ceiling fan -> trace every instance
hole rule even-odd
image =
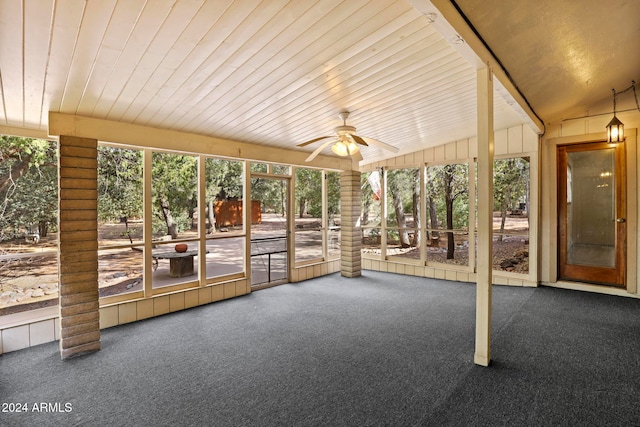
[[[331,144],[334,144],[331,148],[334,153],[340,156],[352,155],[358,153],[359,149],[359,145],[366,146],[370,144],[397,153],[399,149],[390,145],[374,139],[366,137],[362,137],[355,134],[356,128],[346,124],[346,120],[349,116],[349,111],[341,111],[338,115],[343,121],[343,125],[334,128],[334,136],[324,136],[312,139],[297,145],[301,147],[320,141],[325,140],[306,160],[308,162],[312,161],[321,151]]]

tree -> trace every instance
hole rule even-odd
[[[107,221],[123,218],[128,229],[128,218],[141,218],[143,214],[143,191],[142,154],[141,150],[136,150],[99,146],[98,151],[98,217],[100,221]]]
[[[188,155],[154,152],[152,156],[152,200],[154,211],[154,217],[162,221],[166,229],[166,234],[171,235],[173,239],[177,238],[180,231],[191,227],[189,220],[192,215],[195,200],[197,200],[197,164],[196,157]]]
[[[368,173],[362,173],[360,178],[361,182],[361,225],[364,226],[368,225],[369,219],[369,213],[374,195],[374,193],[371,187],[368,182]]]
[[[441,166],[432,166],[427,169],[427,192],[429,193],[427,197],[432,199],[432,202],[435,206],[431,213],[433,219],[433,212],[436,211],[437,215],[437,222],[446,224],[447,234],[447,259],[454,259],[455,255],[455,245],[454,232],[451,230],[466,228],[468,221],[468,203],[467,199],[468,191],[468,170],[466,164],[449,164]]]
[[[454,228],[453,219],[453,214],[454,202],[457,197],[467,193],[466,184],[462,190],[458,189],[456,185],[456,165],[444,165],[443,172],[444,189],[446,212],[446,229],[451,230]],[[452,231],[447,231],[447,259],[454,259],[455,245],[454,234]]]
[[[436,231],[439,227],[437,208],[436,204],[437,194],[435,186],[435,177],[433,168],[429,167],[426,171],[426,196],[428,217],[432,231],[430,233],[431,237],[431,246],[437,247],[439,244],[439,232]]]
[[[505,227],[508,210],[513,208],[515,203],[521,200],[528,200],[529,165],[528,158],[509,158],[494,161],[494,208],[499,210],[501,214],[501,220],[499,240],[502,240]]]
[[[409,230],[417,228],[416,216],[419,212],[416,201],[419,200],[419,175],[416,169],[395,169],[387,172],[388,202],[389,211],[387,224],[393,226],[397,226],[400,244],[403,248],[411,247],[416,241],[415,232],[413,239],[410,239]],[[407,210],[411,212],[413,223],[410,228],[407,224],[406,214]]]
[[[260,178],[251,178],[251,200],[259,200],[261,203],[261,209],[264,211],[271,211],[278,214],[286,215],[286,207],[282,200],[286,200],[286,188],[284,180],[258,177]]]
[[[330,222],[334,219],[335,215],[340,214],[340,202],[341,198],[340,191],[340,173],[336,172],[327,172],[327,212]]]
[[[318,170],[303,168],[296,168],[296,174],[295,197],[299,218],[303,218],[305,212],[315,218],[321,217],[322,213],[322,171]]]
[[[49,225],[57,223],[57,144],[52,141],[6,136],[0,136],[0,239],[12,238],[22,230],[27,229],[31,232],[32,225],[37,225],[40,236],[46,237]]]
[[[206,186],[207,215],[209,231],[216,232],[215,205],[215,201],[236,200],[243,198],[243,162],[237,161],[208,158],[205,162]]]

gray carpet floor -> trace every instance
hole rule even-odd
[[[27,413],[0,412],[0,425],[129,426],[462,426],[529,425],[533,426],[640,425],[640,300],[547,288],[493,287],[492,364],[488,369],[474,365],[475,285],[366,271],[360,279],[347,279],[336,274],[296,284],[288,284],[255,292],[249,295],[102,331],[102,351],[72,360],[60,360],[57,342],[0,355],[0,404],[27,404]],[[34,412],[33,404],[47,403],[46,412]]]

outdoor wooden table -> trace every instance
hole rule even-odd
[[[197,249],[184,252],[163,252],[153,253],[152,256],[155,260],[164,259],[169,259],[170,267],[169,272],[169,276],[173,278],[177,278],[195,274],[194,273],[194,257],[198,255]]]

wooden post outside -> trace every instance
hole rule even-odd
[[[59,147],[59,249],[58,264],[60,321],[61,325],[60,338],[60,352],[63,359],[97,351],[100,349],[98,271],[97,190],[97,140],[93,139],[64,136],[60,136]]]

